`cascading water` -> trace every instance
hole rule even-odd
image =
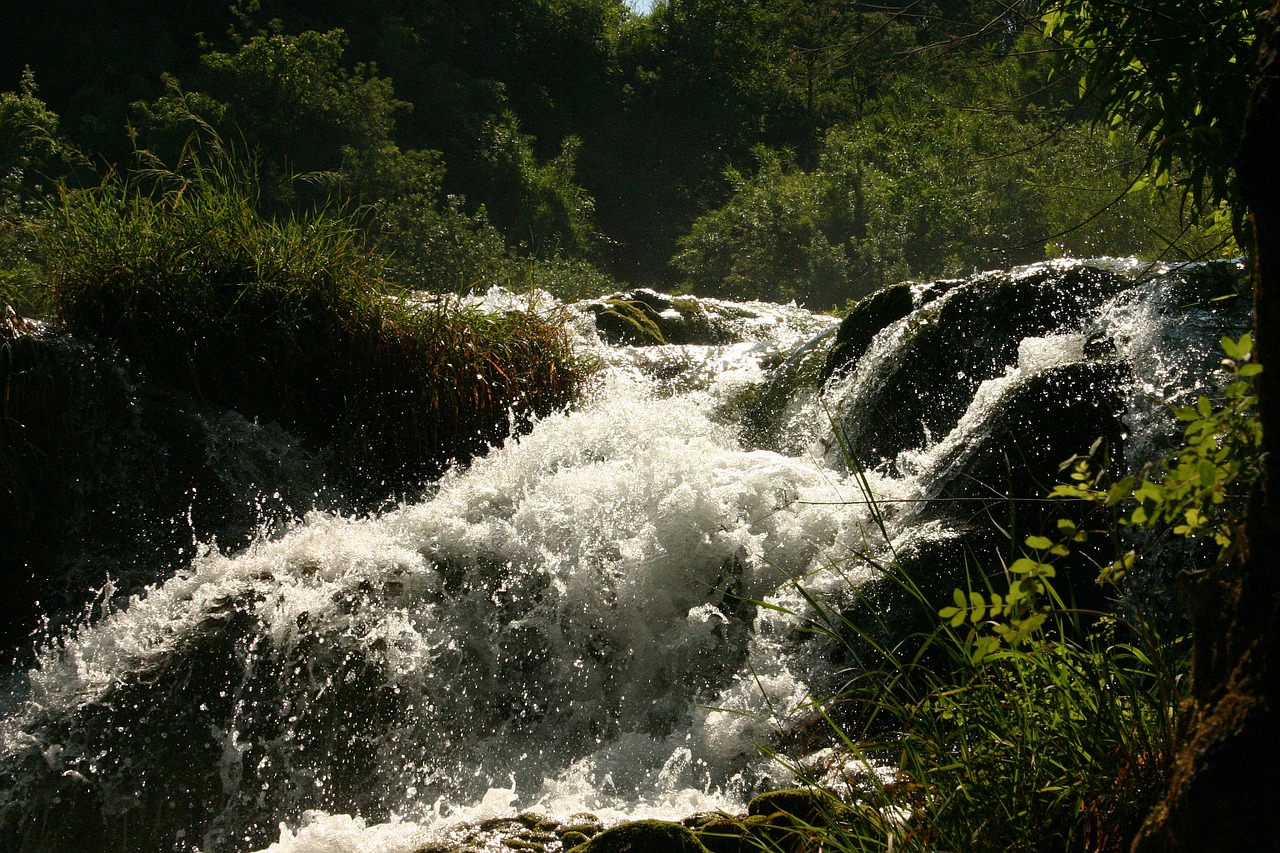
[[[178,574],[47,646],[6,703],[0,771],[0,837],[7,848],[36,850],[415,851],[459,820],[531,809],[563,816],[586,810],[604,818],[739,808],[751,794],[788,781],[757,745],[780,744],[831,665],[823,649],[797,629],[806,603],[789,581],[834,598],[871,575],[848,558],[883,540],[848,476],[830,424],[866,456],[864,482],[886,506],[904,505],[888,535],[902,541],[951,536],[951,524],[918,502],[950,491],[1025,388],[1050,375],[1053,395],[1076,393],[1071,366],[1088,365],[1088,381],[1110,380],[1131,459],[1160,451],[1171,429],[1154,400],[1195,393],[1207,379],[1221,333],[1239,334],[1243,315],[1217,304],[1174,312],[1186,278],[1202,274],[1111,263],[1053,265],[918,289],[909,312],[885,325],[820,394],[812,381],[836,321],[791,307],[698,302],[718,324],[718,344],[607,347],[594,335],[588,307],[580,306],[584,343],[606,364],[592,399],[442,478],[426,498],[367,519],[316,513],[232,556],[209,549]],[[999,289],[1019,294],[1002,325],[983,320],[982,362],[928,338],[957,304],[979,302],[999,278]],[[762,400],[775,402],[772,451],[753,446],[743,413]],[[929,416],[891,436],[865,419],[893,420],[894,401],[929,402]],[[903,372],[938,345],[948,376]]]

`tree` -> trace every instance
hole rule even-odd
[[[1232,153],[1238,148],[1255,67],[1254,18],[1265,8],[1260,0],[1160,0],[1146,5],[1124,0],[1055,0],[1045,14],[1046,35],[1060,41],[1066,66],[1080,70],[1081,93],[1096,103],[1111,126],[1131,125],[1147,147],[1147,166],[1157,182],[1180,188],[1191,203],[1190,211],[1194,216],[1222,202],[1230,204],[1240,197],[1232,175]]]
[[[293,36],[277,32],[262,32],[243,42],[235,52],[211,51],[202,57],[202,72],[194,75],[195,86],[189,91],[170,75],[167,94],[153,101],[133,105],[145,145],[170,162],[192,132],[192,118],[212,124],[225,140],[242,139],[259,161],[266,190],[278,204],[294,201],[294,175],[340,171],[347,151],[375,152],[388,151],[396,113],[410,106],[395,99],[392,83],[369,66],[344,67],[345,35],[340,29],[323,33],[310,31]]]

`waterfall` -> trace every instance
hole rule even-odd
[[[789,780],[759,746],[783,749],[830,677],[830,655],[802,629],[806,594],[839,599],[850,586],[873,582],[873,571],[852,556],[888,544],[865,502],[867,486],[888,511],[889,537],[900,551],[959,536],[956,519],[922,501],[961,495],[1009,434],[1040,424],[1018,407],[1049,400],[1088,428],[1049,440],[1019,434],[1055,463],[1090,444],[1090,428],[1113,429],[1130,465],[1164,450],[1174,434],[1160,403],[1205,391],[1221,334],[1239,334],[1246,312],[1232,303],[1183,304],[1202,277],[1236,275],[1234,265],[1146,269],[1130,261],[1053,264],[913,288],[910,311],[876,329],[864,352],[820,378],[837,320],[793,307],[693,299],[656,311],[674,321],[695,308],[716,332],[690,344],[609,345],[597,331],[600,303],[548,307],[575,313],[583,345],[604,365],[590,399],[442,477],[423,498],[363,518],[316,510],[230,554],[208,545],[182,569],[116,607],[105,593],[100,613],[44,644],[28,674],[12,677],[0,730],[0,839],[15,849],[151,850],[414,851],[461,821],[532,811],[562,816],[588,811],[604,820],[740,808],[749,796]],[[506,295],[496,291],[477,301],[499,308]]]

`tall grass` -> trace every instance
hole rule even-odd
[[[976,661],[971,637],[942,623],[935,631],[886,644],[811,596],[810,630],[858,651],[843,687],[815,707],[837,738],[848,767],[889,766],[889,779],[861,773],[837,778],[845,771],[788,765],[813,788],[825,787],[867,806],[852,823],[839,816],[796,826],[785,840],[756,845],[775,850],[875,851],[980,853],[984,851],[1125,851],[1145,816],[1163,792],[1172,759],[1179,674],[1185,671],[1185,644],[1163,642],[1144,628],[1140,642],[1130,627],[1109,617],[1086,627],[1069,614],[1038,643],[1001,649]],[[881,566],[914,596],[921,591],[891,566]]]
[[[334,446],[348,479],[374,492],[407,487],[439,471],[447,461],[476,453],[520,423],[564,406],[574,397],[584,373],[561,325],[530,312],[492,315],[466,309],[452,297],[425,298],[388,283],[357,226],[327,210],[272,220],[259,212],[255,175],[217,143],[188,149],[180,165],[169,170],[150,163],[125,177],[111,173],[96,187],[62,190],[37,238],[47,275],[46,299],[50,312],[72,331],[108,339],[158,377],[210,401],[278,422],[317,443]]]
[[[779,851],[934,853],[1051,853],[1124,851],[1165,789],[1173,759],[1178,704],[1189,663],[1188,638],[1163,639],[1155,620],[1146,620],[1129,599],[1114,602],[1116,615],[1068,607],[1046,579],[1043,589],[1048,620],[1025,641],[983,645],[982,611],[964,619],[939,619],[938,578],[918,583],[891,552],[881,556],[869,548],[849,559],[879,576],[891,595],[935,616],[923,629],[895,630],[875,608],[849,608],[808,593],[800,581],[793,582],[808,607],[800,624],[832,645],[849,664],[828,696],[813,701],[813,709],[837,744],[836,759],[820,767],[774,755],[813,790],[860,807],[853,821],[837,810],[793,825],[783,840],[753,834],[755,847]],[[851,463],[866,502],[887,543],[886,522],[858,466]],[[971,585],[981,582],[973,555],[963,555]],[[860,585],[851,579],[845,585],[860,599]],[[1097,557],[1081,551],[1079,557],[1090,563]]]

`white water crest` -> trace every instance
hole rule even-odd
[[[605,364],[590,400],[442,477],[426,498],[365,519],[316,512],[233,556],[209,549],[178,574],[44,650],[3,723],[3,758],[13,790],[0,796],[0,811],[57,811],[80,796],[109,817],[140,808],[144,820],[174,825],[163,850],[410,853],[458,823],[530,810],[563,817],[587,810],[607,820],[741,808],[750,795],[790,780],[759,748],[780,746],[826,676],[823,651],[801,631],[805,600],[790,582],[802,579],[809,594],[835,593],[872,575],[850,556],[883,545],[883,534],[862,502],[928,498],[940,466],[970,443],[986,416],[1027,376],[1083,360],[1088,335],[1108,334],[1151,396],[1183,393],[1197,367],[1172,368],[1172,357],[1150,353],[1159,311],[1123,294],[1092,318],[1021,341],[1005,372],[982,380],[955,427],[925,447],[904,449],[900,473],[867,471],[856,486],[819,440],[787,454],[749,447],[730,415],[737,399],[791,364],[784,359],[836,323],[793,307],[704,302],[736,318],[738,342],[718,345],[605,347],[582,316],[583,345]],[[853,373],[828,388],[828,407],[857,405],[915,326],[928,322],[927,307],[882,331]],[[812,390],[788,403],[788,419],[802,413],[812,438],[831,431],[822,397]],[[888,531],[895,538],[953,535],[937,522]]]

